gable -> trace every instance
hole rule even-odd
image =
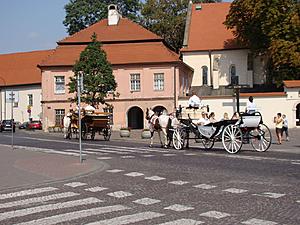
[[[115,25],[108,25],[108,20],[104,19],[94,24],[89,27],[78,32],[58,42],[59,45],[67,44],[82,43],[87,43],[91,42],[91,36],[96,32],[97,39],[103,43],[118,42],[123,42],[146,41],[158,41],[162,40],[162,38],[153,33],[139,25],[133,22],[126,18],[120,18],[119,24]]]

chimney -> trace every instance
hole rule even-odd
[[[121,16],[118,12],[117,9],[117,5],[112,4],[108,6],[108,23],[109,27],[111,25],[117,25]]]

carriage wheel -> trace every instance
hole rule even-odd
[[[212,148],[214,145],[215,140],[213,139],[209,139],[203,138],[202,141],[203,147],[204,145],[205,150],[209,150],[212,149]]]
[[[271,133],[268,127],[264,124],[260,124],[257,129],[250,131],[250,137],[251,135],[250,141],[252,146],[256,151],[263,152],[269,149],[272,140]]]
[[[222,140],[223,146],[227,152],[233,154],[238,152],[241,148],[243,143],[243,139],[242,132],[240,128],[234,125],[229,125],[225,127],[222,133]]]
[[[185,139],[186,135],[184,130],[179,128],[174,130],[172,139],[173,145],[176,150],[180,150],[184,148]]]
[[[95,130],[92,130],[91,133],[91,140],[94,140],[95,138],[95,134],[96,134]]]
[[[109,128],[105,128],[103,132],[104,139],[105,141],[109,141],[111,136],[111,129]]]
[[[79,134],[78,128],[73,127],[72,130],[71,137],[74,135],[77,140],[79,138],[78,134]]]
[[[88,135],[88,127],[86,123],[82,123],[81,130],[82,128],[81,132],[81,136],[83,140],[86,140]]]

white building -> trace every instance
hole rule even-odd
[[[263,66],[263,60],[259,59],[254,60],[249,49],[239,46],[235,40],[231,30],[227,30],[223,23],[229,11],[231,3],[219,3],[193,4],[190,1],[188,12],[183,47],[181,51],[183,61],[194,69],[194,73],[192,86],[198,90],[199,94],[204,95],[222,95],[230,93],[225,87],[231,84],[235,84],[246,85],[251,88],[255,84],[261,84],[265,82]]]
[[[0,55],[0,120],[9,119],[13,117],[15,121],[22,122],[30,120],[28,119],[38,120],[42,119],[41,96],[41,74],[40,69],[36,66],[43,60],[53,52],[53,50],[46,50],[44,51],[22,52],[23,53],[4,54]],[[11,95],[14,96],[12,101]]]
[[[257,57],[254,59],[249,49],[239,46],[236,42],[233,35],[232,30],[227,30],[224,24],[223,24],[229,11],[231,3],[205,3],[193,4],[190,1],[188,12],[183,47],[181,50],[182,61],[194,69],[192,87],[202,98],[204,104],[209,105],[210,111],[214,111],[219,119],[226,112],[231,116],[237,109],[237,100],[233,93],[233,89],[227,89],[228,85],[234,85],[247,86],[250,91],[253,86],[264,84],[266,80],[265,62],[263,58]],[[253,96],[258,109],[261,113],[264,121],[270,128],[274,128],[273,119],[276,113],[280,112],[288,117],[290,128],[296,127],[300,127],[300,85],[299,81],[284,81],[284,91],[278,92],[248,93],[241,93],[239,101],[240,111],[244,111],[249,95]],[[187,106],[187,97],[179,99],[179,104],[183,106]]]

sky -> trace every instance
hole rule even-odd
[[[3,54],[19,52],[25,52],[39,50],[54,49],[56,46],[56,42],[68,36],[66,29],[63,24],[63,21],[65,17],[65,12],[64,7],[70,0],[0,0],[0,54]],[[231,0],[222,0],[226,2]]]
[[[68,35],[64,26],[62,23],[65,17],[65,12],[64,7],[70,0],[0,0],[0,26],[1,30],[0,39],[0,54],[50,49],[56,47],[56,42],[62,39]]]

